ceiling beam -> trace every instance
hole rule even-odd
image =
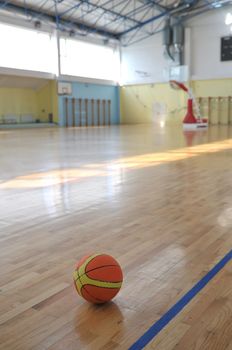
[[[21,15],[25,16],[25,11],[26,9],[26,14],[31,16],[35,18],[38,18],[43,19],[56,25],[57,19],[56,15],[50,14],[44,12],[38,11],[27,6],[26,8],[23,6],[18,5],[10,3],[5,2],[7,1],[0,0],[0,12],[1,10],[1,6],[4,7],[4,10],[8,10],[12,13],[17,13]],[[109,39],[119,40],[118,35],[114,33],[109,31],[105,31],[104,29],[98,29],[86,24],[84,24],[80,22],[76,21],[72,22],[72,29],[76,29],[90,33],[93,33]],[[60,27],[62,26],[65,28],[70,30],[70,22],[64,19],[59,19],[59,29],[63,29]]]
[[[59,14],[60,19],[61,18],[70,11],[78,9],[81,5],[85,4],[90,6],[94,9],[96,10],[99,9],[105,13],[108,13],[118,18],[118,19],[122,19],[130,21],[135,23],[139,23],[140,22],[123,14],[119,12],[114,11],[109,8],[104,7],[105,4],[101,5],[91,3],[90,1],[84,0],[79,0],[79,3],[71,7],[65,11]],[[110,1],[106,2],[109,3]]]
[[[160,5],[159,1],[149,0],[140,0],[138,1],[144,4],[151,5],[151,6],[156,8],[160,11],[163,12],[168,10],[168,7],[166,7],[162,5]]]
[[[134,26],[118,34],[119,38],[120,38],[125,35],[137,29],[139,29],[150,23],[151,23],[167,15],[171,15],[178,12],[188,8],[191,6],[189,4],[185,4],[173,9],[167,10],[146,20],[147,21],[141,22],[141,23]]]

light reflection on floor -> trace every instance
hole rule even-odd
[[[108,176],[114,178],[120,177],[120,173],[129,170],[138,169],[155,166],[186,159],[209,153],[214,153],[232,149],[232,140],[228,140],[217,142],[172,150],[166,152],[152,153],[136,156],[127,157],[106,163],[93,164],[89,164],[82,166],[79,168],[70,168],[30,174],[29,175],[19,176],[13,179],[0,184],[0,189],[12,189],[35,188],[54,186],[71,182],[75,182],[76,183],[88,178],[95,177]]]

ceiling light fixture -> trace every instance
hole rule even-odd
[[[211,4],[214,8],[218,8],[222,7],[222,4],[220,2],[214,2]]]
[[[232,14],[228,12],[226,15],[225,20],[225,24],[227,25],[231,25],[232,23]]]

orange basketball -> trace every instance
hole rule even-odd
[[[88,301],[93,303],[100,304],[109,301],[114,298],[119,291],[121,287],[123,279],[123,276],[121,268],[117,261],[112,257],[108,255],[104,254],[94,254],[96,255],[84,256],[77,264],[73,276],[76,289],[79,295]]]

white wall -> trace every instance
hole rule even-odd
[[[189,66],[190,79],[196,80],[205,79],[232,78],[232,61],[228,62],[220,62],[220,38],[231,34],[230,29],[224,22],[226,13],[232,9],[227,7],[226,9],[210,11],[199,16],[195,17],[186,23],[185,36],[185,65]],[[149,38],[144,41],[128,47],[122,47],[121,61],[122,63],[121,79],[123,84],[140,84],[164,82],[168,80],[163,71],[170,65],[170,61],[166,60],[163,55],[162,32]]]
[[[128,47],[122,47],[121,56],[121,80],[122,84],[151,83],[164,81],[163,70],[168,66],[167,62],[164,58],[163,54],[162,37],[162,32],[139,43],[132,45]]]
[[[221,9],[223,10],[212,11],[209,13],[200,15],[189,21],[188,26],[190,27],[191,37],[191,74],[193,80],[225,78],[232,78],[232,61],[222,62],[220,60],[220,53],[221,37],[232,34],[229,27],[225,25],[225,15],[230,9],[232,13],[232,8]]]

